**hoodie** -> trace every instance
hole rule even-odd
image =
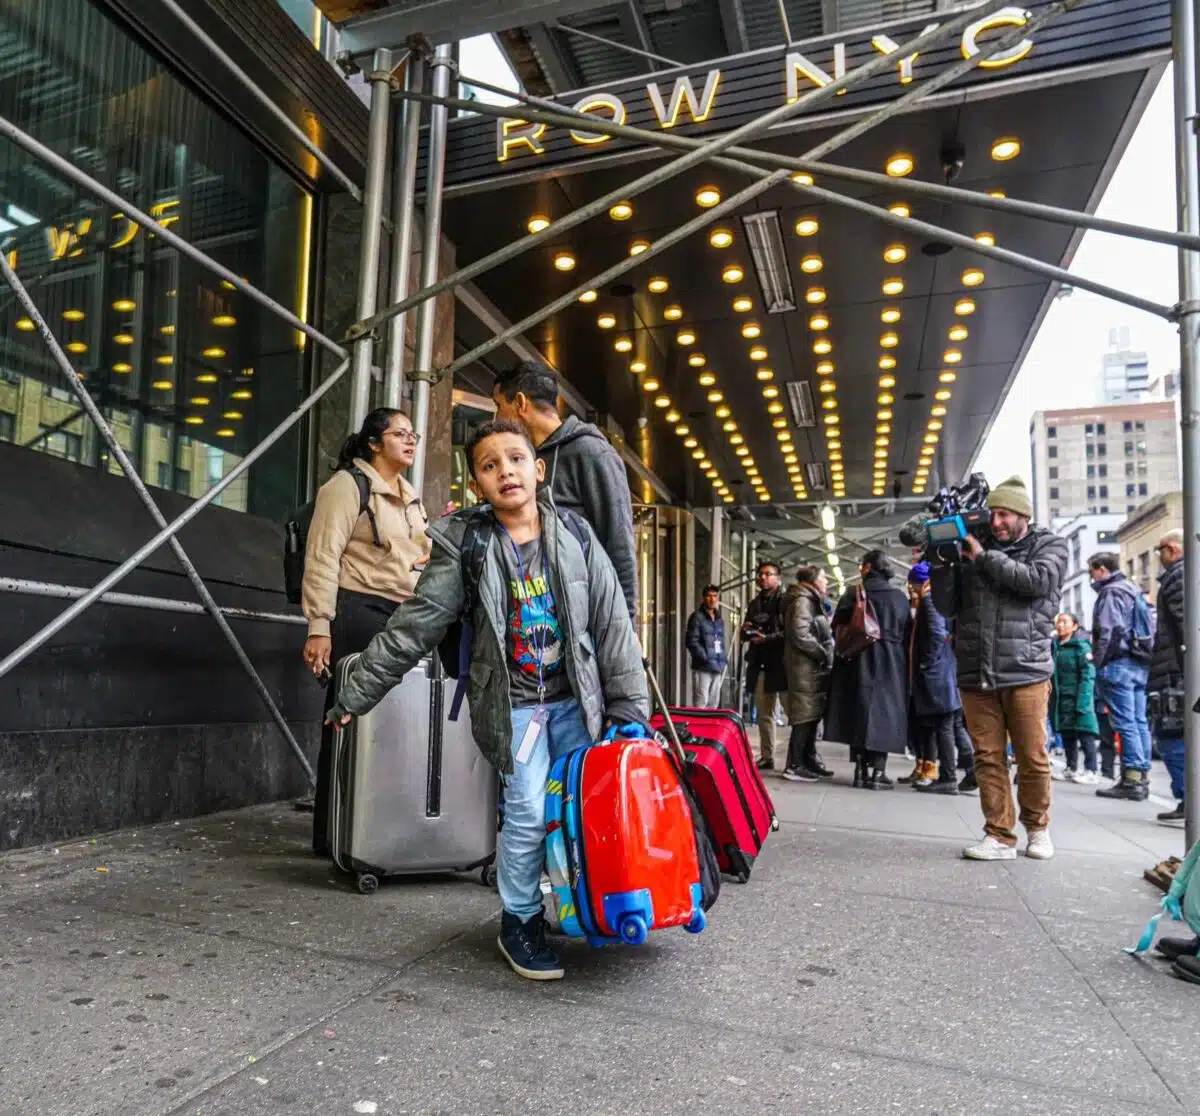
[[[589,522],[613,564],[631,617],[637,613],[637,570],[631,496],[625,465],[615,450],[597,427],[571,415],[538,447],[538,456],[546,462],[546,478],[543,486],[556,506],[574,511]]]

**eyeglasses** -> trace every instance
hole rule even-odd
[[[402,428],[402,429],[388,431],[387,433],[397,438],[402,444],[418,445],[422,437],[414,431]]]

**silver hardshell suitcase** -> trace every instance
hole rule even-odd
[[[382,876],[482,869],[485,884],[495,855],[498,824],[498,777],[475,745],[465,702],[456,722],[447,719],[455,682],[434,676],[430,661],[418,665],[370,712],[334,733],[329,815],[332,856],[339,869],[356,874],[360,893],[373,894]],[[350,655],[337,662],[337,683],[340,687],[358,656]]]

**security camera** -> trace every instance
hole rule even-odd
[[[958,176],[964,165],[966,151],[961,143],[955,141],[945,145],[940,154],[941,167],[944,180],[946,185],[950,185]]]

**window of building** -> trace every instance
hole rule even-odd
[[[1098,456],[1103,457],[1107,456],[1107,443],[1099,443],[1097,448]]]
[[[1135,432],[1145,432],[1146,428],[1144,420],[1137,420],[1134,425],[1135,425]]]
[[[1058,454],[1057,446],[1049,446],[1047,450],[1048,457],[1052,459],[1057,458]]]
[[[1099,485],[1099,495],[1102,499],[1108,497],[1108,485]]]
[[[1138,495],[1144,497],[1148,495],[1148,487],[1147,483],[1143,482],[1138,485]]]
[[[1100,464],[1098,468],[1098,476],[1102,478],[1107,478],[1108,474],[1108,469],[1107,464]]]
[[[1052,499],[1059,499],[1059,489],[1055,486],[1051,486],[1049,489],[1049,497]]]
[[[1144,477],[1148,475],[1148,463],[1145,461],[1139,461],[1137,464],[1137,475],[1140,477]]]
[[[1096,448],[1094,443],[1089,442],[1085,446],[1085,456],[1092,459],[1095,455]]]
[[[1143,439],[1136,442],[1136,450],[1139,455],[1144,455],[1147,451],[1147,444]]]
[[[1126,457],[1132,457],[1134,453],[1134,443],[1131,441],[1125,441],[1124,446],[1124,453]]]
[[[1133,423],[1130,421],[1124,421],[1122,425],[1122,429],[1124,433],[1129,433],[1133,431]]]
[[[1096,476],[1096,468],[1094,464],[1088,464],[1086,467],[1086,474],[1087,478],[1091,479]]]
[[[1134,464],[1130,462],[1125,464],[1125,476],[1129,477],[1134,475]]]
[[[1127,504],[1127,513],[1133,513],[1136,509],[1136,505],[1132,504]]]
[[[1097,544],[1102,545],[1109,544],[1111,549],[1116,549],[1116,545],[1118,541],[1116,532],[1112,531],[1097,531]]]
[[[1086,423],[1085,426],[1085,435],[1089,436],[1095,434],[1095,429],[1093,423]]]
[[[49,173],[42,162],[14,148],[7,149],[5,206],[18,206],[23,220],[2,227],[19,276],[38,285],[34,296],[62,342],[88,346],[73,357],[92,395],[102,398],[135,465],[148,484],[159,485],[161,476],[190,477],[186,496],[200,496],[292,411],[305,393],[306,355],[297,332],[84,191]],[[302,315],[308,303],[308,274],[313,246],[313,199],[251,139],[142,47],[94,0],[58,0],[53,6],[18,0],[0,7],[0,30],[10,64],[0,95],[0,114],[79,166],[287,308]],[[37,332],[5,332],[5,364],[19,370],[14,442],[93,467],[116,468],[90,424],[66,422],[76,408]],[[301,496],[303,441],[296,427],[222,496],[222,506],[282,520]],[[87,89],[79,106],[62,91]]]
[[[1137,561],[1138,565],[1137,580],[1143,592],[1149,592],[1150,586],[1150,580],[1151,556],[1149,552],[1142,552],[1138,557]]]
[[[1131,483],[1126,485],[1125,490],[1125,495],[1128,497],[1134,497],[1136,494],[1136,485]]]
[[[1057,427],[1052,425],[1047,427],[1047,437],[1052,439],[1056,437],[1057,433]]]
[[[5,411],[0,411],[0,441],[10,442],[14,441],[16,425],[16,418],[15,414]]]
[[[1049,479],[1058,479],[1059,471],[1057,466],[1049,466],[1048,469]]]
[[[1089,485],[1087,488],[1087,498],[1092,499],[1096,498],[1096,487],[1093,485]]]
[[[1108,514],[1110,509],[1108,505],[1101,505],[1099,510],[1101,514]]]
[[[1050,512],[1051,519],[1059,517],[1060,513],[1060,509],[1057,507],[1051,507]]]
[[[1098,436],[1104,436],[1106,433],[1106,423],[1097,423],[1096,430]]]

